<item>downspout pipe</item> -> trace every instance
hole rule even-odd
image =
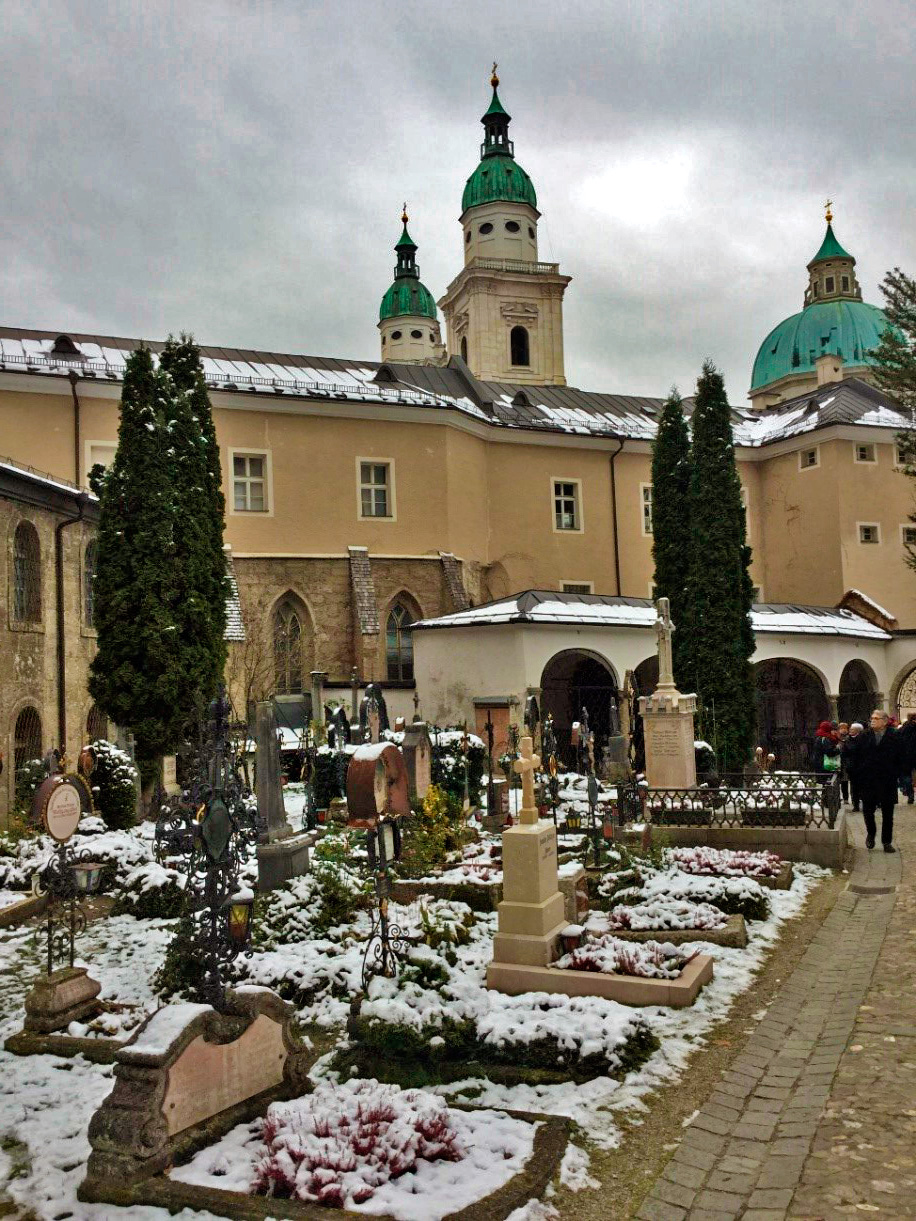
[[[77,515],[62,519],[55,528],[56,608],[57,640],[58,740],[59,750],[64,751],[66,742],[66,676],[65,631],[64,577],[63,554],[63,532],[65,528],[83,520],[89,499],[88,493],[82,491],[76,498]]]
[[[69,369],[68,374],[74,408],[74,483],[80,485],[80,469],[81,459],[80,455],[81,437],[81,406],[77,391],[77,384],[80,377],[74,369]]]
[[[617,596],[622,596],[620,566],[616,479],[615,463],[616,459],[624,447],[625,442],[624,438],[619,438],[619,448],[611,455],[610,463],[611,509],[612,517],[615,579]]]

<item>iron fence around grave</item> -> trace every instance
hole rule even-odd
[[[639,783],[623,786],[620,802],[622,820],[632,822],[650,820],[655,826],[724,828],[809,827],[833,828],[840,810],[841,796],[838,777],[798,773],[783,773],[769,776],[721,775],[716,783],[699,785],[694,788],[652,788]]]

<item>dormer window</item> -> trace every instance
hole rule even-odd
[[[62,334],[57,336],[51,349],[51,355],[67,359],[83,359],[83,355],[73,340],[68,335]]]

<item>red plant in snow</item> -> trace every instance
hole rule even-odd
[[[419,1090],[403,1090],[371,1080],[334,1086],[322,1085],[306,1098],[271,1105],[261,1128],[265,1152],[257,1166],[251,1190],[258,1194],[316,1202],[329,1207],[342,1208],[369,1200],[380,1185],[414,1169],[419,1161],[459,1160],[465,1155],[444,1100]]]

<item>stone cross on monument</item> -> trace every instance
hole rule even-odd
[[[534,788],[534,771],[540,767],[540,757],[533,752],[533,740],[529,735],[521,738],[519,746],[520,757],[513,762],[513,770],[522,777],[522,806],[520,812],[520,823],[524,825],[532,825],[538,823],[538,812],[535,801]]]
[[[658,598],[657,607],[657,617],[655,625],[658,647],[659,670],[658,687],[665,688],[674,688],[672,648],[672,635],[676,626],[671,622],[669,598]]]

